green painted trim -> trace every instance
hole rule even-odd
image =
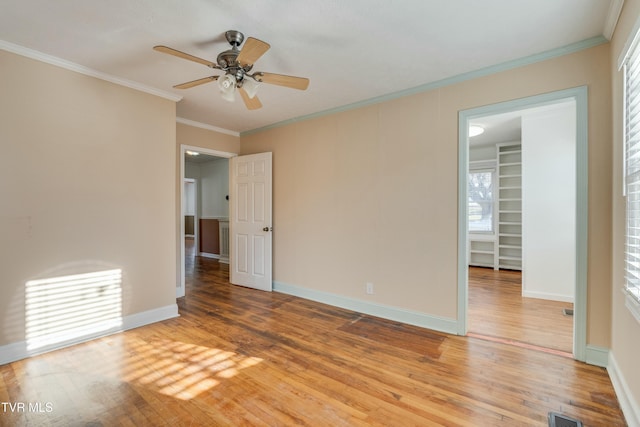
[[[456,334],[457,326],[455,319],[449,319],[433,316],[418,312],[361,300],[316,290],[301,287],[280,282],[273,281],[273,291],[295,296],[306,299],[366,314],[433,330],[451,334]]]
[[[376,97],[350,104],[310,114],[297,117],[239,133],[241,137],[288,125],[303,121],[321,117],[368,106],[424,92],[505,71],[577,52],[609,42],[604,36],[597,36],[566,46],[554,49],[548,51],[476,70],[404,90]]]
[[[621,370],[612,351],[610,351],[607,369],[610,378],[621,408],[626,420],[628,426],[640,426],[640,406],[629,386],[631,379],[629,374],[625,377],[624,373]]]
[[[458,193],[458,288],[457,321],[458,327],[457,334],[463,336],[467,334],[468,328],[468,288],[467,284],[468,276],[468,207],[468,187],[467,183],[469,170],[468,125],[469,121],[467,117],[468,113],[464,111],[459,111],[458,130],[459,139],[458,158],[458,180],[459,184]]]
[[[576,267],[576,287],[574,309],[574,341],[573,353],[575,360],[587,361],[587,313],[588,220],[588,86],[577,87],[461,111],[459,113],[459,160],[458,191],[459,197],[458,232],[458,322],[460,335],[465,335],[467,331],[466,321],[468,300],[467,249],[468,244],[466,239],[467,215],[466,193],[467,189],[467,164],[461,163],[468,158],[468,124],[471,119],[496,114],[543,106],[571,98],[576,100]]]
[[[27,341],[15,342],[0,346],[0,365],[2,365],[74,345],[136,328],[150,324],[178,317],[180,317],[177,304],[173,303],[166,306],[160,307],[146,311],[125,316],[122,319],[122,324],[104,331],[88,334],[83,336],[31,350],[27,348]]]
[[[607,348],[590,345],[586,347],[586,363],[597,366],[607,368],[609,364],[609,349]]]
[[[578,360],[587,361],[587,300],[588,280],[587,276],[588,266],[588,91],[588,87],[584,86],[576,89],[576,173],[576,249],[576,285],[574,319],[574,357]]]

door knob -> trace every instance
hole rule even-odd
[[[272,231],[272,228],[270,227],[265,227],[264,226],[263,231],[267,232]]]

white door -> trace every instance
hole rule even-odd
[[[272,291],[272,152],[258,154],[234,157],[230,159],[230,185],[231,189],[230,202],[230,283],[268,291]]]

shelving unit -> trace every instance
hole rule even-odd
[[[497,144],[498,203],[498,214],[497,267],[503,269],[522,270],[522,156],[521,143]]]
[[[469,236],[469,257],[468,255],[469,265],[474,266],[495,268],[496,264],[496,252],[495,247],[496,243],[494,235],[482,235],[474,234]]]

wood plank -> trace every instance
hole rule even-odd
[[[180,317],[0,367],[0,398],[14,402],[39,400],[53,404],[52,413],[0,414],[0,425],[196,425],[271,426],[275,425],[410,426],[546,425],[547,412],[554,411],[582,420],[585,425],[626,425],[605,369],[546,353],[473,338],[446,335],[274,292],[265,292],[229,285],[228,266],[207,258],[193,257],[187,283],[187,296],[179,300]]]
[[[522,273],[518,271],[469,267],[469,307],[468,311],[469,323],[469,332],[538,346],[571,354],[573,350],[573,317],[564,315],[563,308],[573,309],[573,303],[522,297]]]
[[[338,328],[338,330],[374,340],[398,348],[403,348],[436,359],[440,356],[440,346],[446,337],[445,335],[409,325],[363,315],[352,321]]]

